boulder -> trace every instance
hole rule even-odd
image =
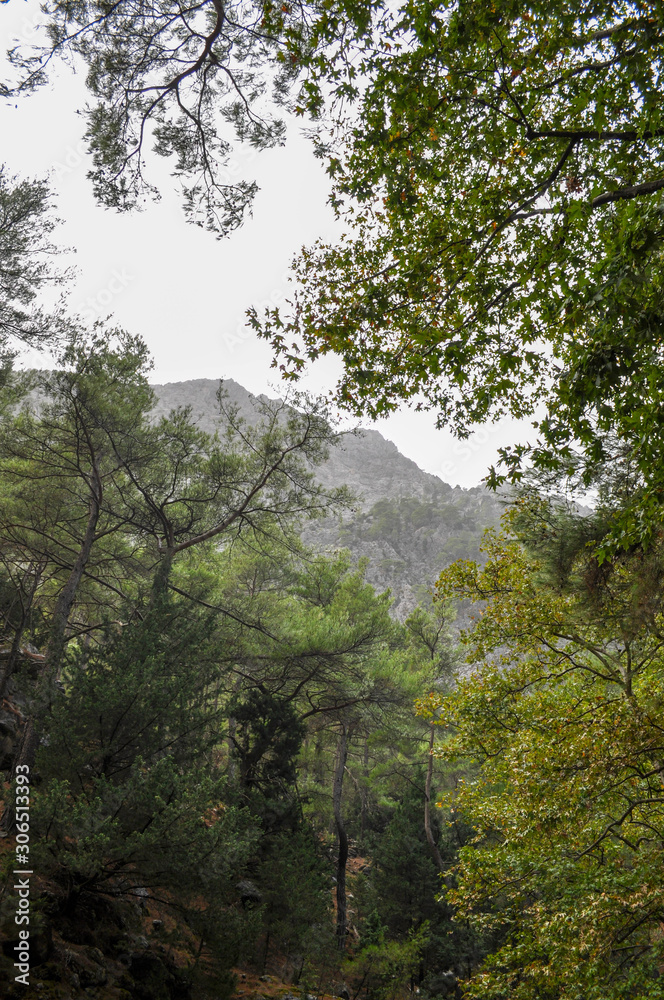
[[[236,887],[240,895],[241,902],[244,908],[262,904],[262,895],[260,891],[254,883],[247,879],[243,879],[238,882]]]

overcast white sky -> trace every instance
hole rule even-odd
[[[59,215],[64,221],[55,234],[59,243],[74,248],[78,276],[71,292],[71,304],[87,318],[113,315],[117,323],[143,336],[154,357],[154,381],[158,383],[200,378],[233,378],[254,393],[280,393],[269,347],[244,326],[244,314],[249,305],[278,304],[288,293],[288,263],[301,246],[339,232],[327,202],[328,182],[306,139],[292,126],[286,147],[261,153],[239,150],[229,165],[229,177],[257,180],[261,189],[255,201],[253,218],[223,242],[185,222],[165,161],[155,161],[164,198],[139,213],[119,214],[95,206],[86,174],[88,166],[82,141],[83,119],[75,112],[87,103],[82,76],[61,67],[49,86],[28,98],[0,103],[0,155],[12,173],[32,177],[50,176]],[[434,430],[434,415],[405,410],[373,425],[418,465],[454,485],[477,486],[500,445],[528,438],[528,429],[511,422],[487,426],[467,441],[456,441],[447,433]],[[17,37],[28,44],[36,38],[34,25],[39,22],[39,4],[33,0],[13,0],[0,6],[0,42],[3,53]],[[313,391],[329,390],[335,382],[336,361],[328,358],[314,366],[303,386]]]

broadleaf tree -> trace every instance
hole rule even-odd
[[[461,2],[403,3],[377,21],[372,41],[362,52],[363,85],[349,111],[346,92],[336,127],[321,129],[317,140],[333,183],[333,202],[348,228],[340,243],[310,246],[295,262],[296,287],[289,307],[249,315],[252,323],[273,344],[276,364],[287,378],[296,378],[311,360],[332,352],[344,361],[336,399],[356,413],[376,417],[392,412],[405,401],[435,412],[438,422],[464,437],[477,424],[504,414],[537,419],[534,441],[503,452],[503,475],[521,476],[526,454],[544,468],[562,469],[588,484],[596,462],[627,448],[638,466],[643,502],[623,518],[630,537],[640,536],[639,513],[661,499],[661,295],[663,238],[664,142],[659,85],[664,55],[664,24],[660,7],[639,3]],[[319,99],[325,91],[323,62],[312,70],[320,82]]]
[[[447,897],[460,918],[497,937],[498,945],[467,985],[468,996],[532,998],[545,996],[597,998],[660,997],[662,882],[659,858],[663,832],[661,689],[663,660],[661,550],[623,555],[601,566],[578,534],[577,553],[561,574],[561,538],[571,514],[529,499],[508,521],[504,531],[487,536],[485,566],[461,561],[441,573],[438,594],[475,600],[476,622],[462,637],[474,668],[445,699],[437,694],[421,701],[420,710],[447,730],[436,752],[466,769],[466,779],[440,801],[445,819],[463,818],[475,828],[475,839],[463,847]]]

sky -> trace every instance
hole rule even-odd
[[[327,203],[329,181],[297,124],[291,123],[286,146],[258,153],[248,148],[237,148],[226,167],[229,180],[256,180],[260,186],[251,219],[223,241],[185,222],[177,192],[166,162],[157,158],[148,165],[162,192],[162,199],[139,212],[119,214],[96,206],[86,174],[90,166],[83,141],[84,119],[76,112],[87,104],[83,75],[60,66],[47,85],[31,96],[0,102],[0,155],[11,173],[24,177],[50,177],[58,217],[64,220],[53,235],[57,243],[70,249],[76,276],[69,293],[71,307],[89,321],[113,315],[113,322],[144,338],[154,358],[153,382],[161,383],[200,378],[232,378],[256,394],[278,395],[284,390],[273,368],[270,347],[245,326],[246,308],[280,305],[289,294],[289,263],[300,248],[320,238],[330,241],[342,231]],[[457,441],[448,432],[435,430],[435,414],[404,409],[374,424],[362,420],[362,426],[374,427],[421,467],[453,485],[472,487],[481,481],[501,445],[527,440],[529,425],[508,420],[479,429],[469,440]],[[0,6],[0,41],[4,51],[17,39],[26,44],[36,42],[40,4],[31,0],[13,0]],[[315,364],[301,386],[316,394],[333,388],[340,369],[337,359],[328,357]],[[23,364],[44,366],[43,359],[35,354],[24,357]]]

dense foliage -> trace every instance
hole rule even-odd
[[[412,782],[410,771],[426,762],[430,728],[415,720],[412,705],[422,687],[450,673],[447,617],[423,608],[403,626],[391,619],[389,594],[377,595],[344,551],[324,556],[309,552],[297,538],[302,521],[349,504],[345,489],[324,490],[311,471],[336,440],[323,412],[265,404],[262,424],[248,428],[219,393],[219,431],[205,434],[183,409],[156,421],[149,417],[154,398],[145,378],[150,363],[141,340],[120,333],[72,341],[61,355],[59,370],[14,378],[14,406],[5,412],[0,435],[2,691],[25,717],[13,751],[5,749],[5,765],[29,767],[34,777],[31,814],[34,862],[59,904],[54,921],[77,921],[95,899],[142,900],[174,911],[195,938],[188,974],[193,984],[202,951],[222,993],[233,988],[232,967],[242,960],[261,970],[284,961],[295,981],[326,966],[337,970],[351,940],[363,941],[363,917],[351,905],[349,857],[380,840],[407,787],[419,809],[420,839],[429,858],[425,827],[433,772]],[[395,926],[379,950],[390,984],[425,975],[420,959],[429,934]],[[450,913],[436,910],[436,867],[431,860],[425,895],[442,935]],[[4,831],[12,833],[12,809],[3,811]],[[433,951],[436,968],[448,955]],[[335,881],[336,933],[331,906]],[[42,649],[35,662],[25,650]]]
[[[487,997],[657,997],[661,994],[662,914],[661,846],[662,842],[662,566],[660,549],[626,556],[600,567],[583,543],[595,525],[573,524],[585,520],[532,497],[517,507],[503,533],[488,536],[485,566],[460,561],[441,575],[438,593],[463,595],[481,603],[476,623],[463,637],[475,670],[446,700],[436,696],[420,705],[425,715],[433,710],[449,734],[439,751],[447,761],[464,762],[469,776],[443,804],[449,816],[458,812],[472,820],[476,838],[461,850],[457,886],[447,896],[459,911],[485,930],[501,931],[505,939],[470,986],[469,995]]]
[[[662,676],[662,495],[663,12],[660,3],[425,2],[201,3],[52,1],[42,7],[46,36],[41,49],[14,48],[2,94],[16,96],[43,83],[56,56],[84,63],[92,103],[85,111],[95,194],[104,206],[130,210],[151,193],[147,147],[172,161],[190,219],[221,235],[239,226],[256,191],[252,181],[224,182],[232,141],[266,147],[284,140],[278,108],[310,115],[346,233],[337,246],[317,245],[301,253],[291,305],[249,320],[271,343],[285,379],[296,379],[312,359],[335,352],[345,365],[335,399],[353,412],[377,417],[410,400],[465,437],[475,424],[505,414],[535,418],[537,441],[502,453],[505,472],[518,481],[529,458],[531,485],[476,554],[477,526],[446,499],[381,501],[345,530],[399,549],[407,532],[440,563],[462,555],[403,624],[344,551],[314,553],[301,543],[302,522],[347,508],[348,491],[321,487],[314,470],[337,440],[324,405],[265,405],[257,426],[249,427],[219,391],[219,429],[204,433],[184,408],[154,420],[148,356],[141,338],[100,325],[86,332],[40,305],[43,290],[67,276],[53,267],[48,187],[0,169],[0,752],[8,777],[31,770],[33,856],[44,895],[34,921],[45,956],[59,935],[61,968],[48,974],[77,991],[101,954],[132,972],[119,980],[142,1000],[234,991],[234,968],[275,969],[304,994],[329,992],[387,1000],[417,989],[424,999],[462,995],[490,1000],[655,1000],[664,995]],[[53,348],[56,370],[17,375],[11,363],[23,344]],[[592,513],[545,495],[565,482],[597,489]],[[460,666],[452,632],[453,609],[474,615],[461,635],[469,667]],[[146,905],[171,916],[144,939]],[[15,833],[9,780],[1,832]],[[95,945],[73,974],[73,945]],[[165,940],[181,954],[167,968]],[[3,895],[3,929],[15,930]],[[6,981],[13,939],[0,965]]]
[[[382,415],[407,402],[436,411],[438,422],[465,436],[475,424],[504,415],[538,417],[536,442],[503,452],[504,472],[519,478],[526,454],[543,468],[557,469],[588,485],[599,461],[629,454],[638,472],[637,492],[614,537],[622,543],[645,537],[661,500],[661,329],[663,142],[659,92],[664,50],[661,7],[638,3],[403,3],[376,27],[372,48],[362,61],[364,83],[351,113],[344,103],[337,125],[319,133],[320,150],[332,179],[334,204],[349,228],[338,245],[314,245],[296,260],[297,286],[289,308],[250,316],[256,329],[272,341],[277,363],[286,377],[296,378],[310,360],[333,351],[345,364],[336,397],[356,414]]]

